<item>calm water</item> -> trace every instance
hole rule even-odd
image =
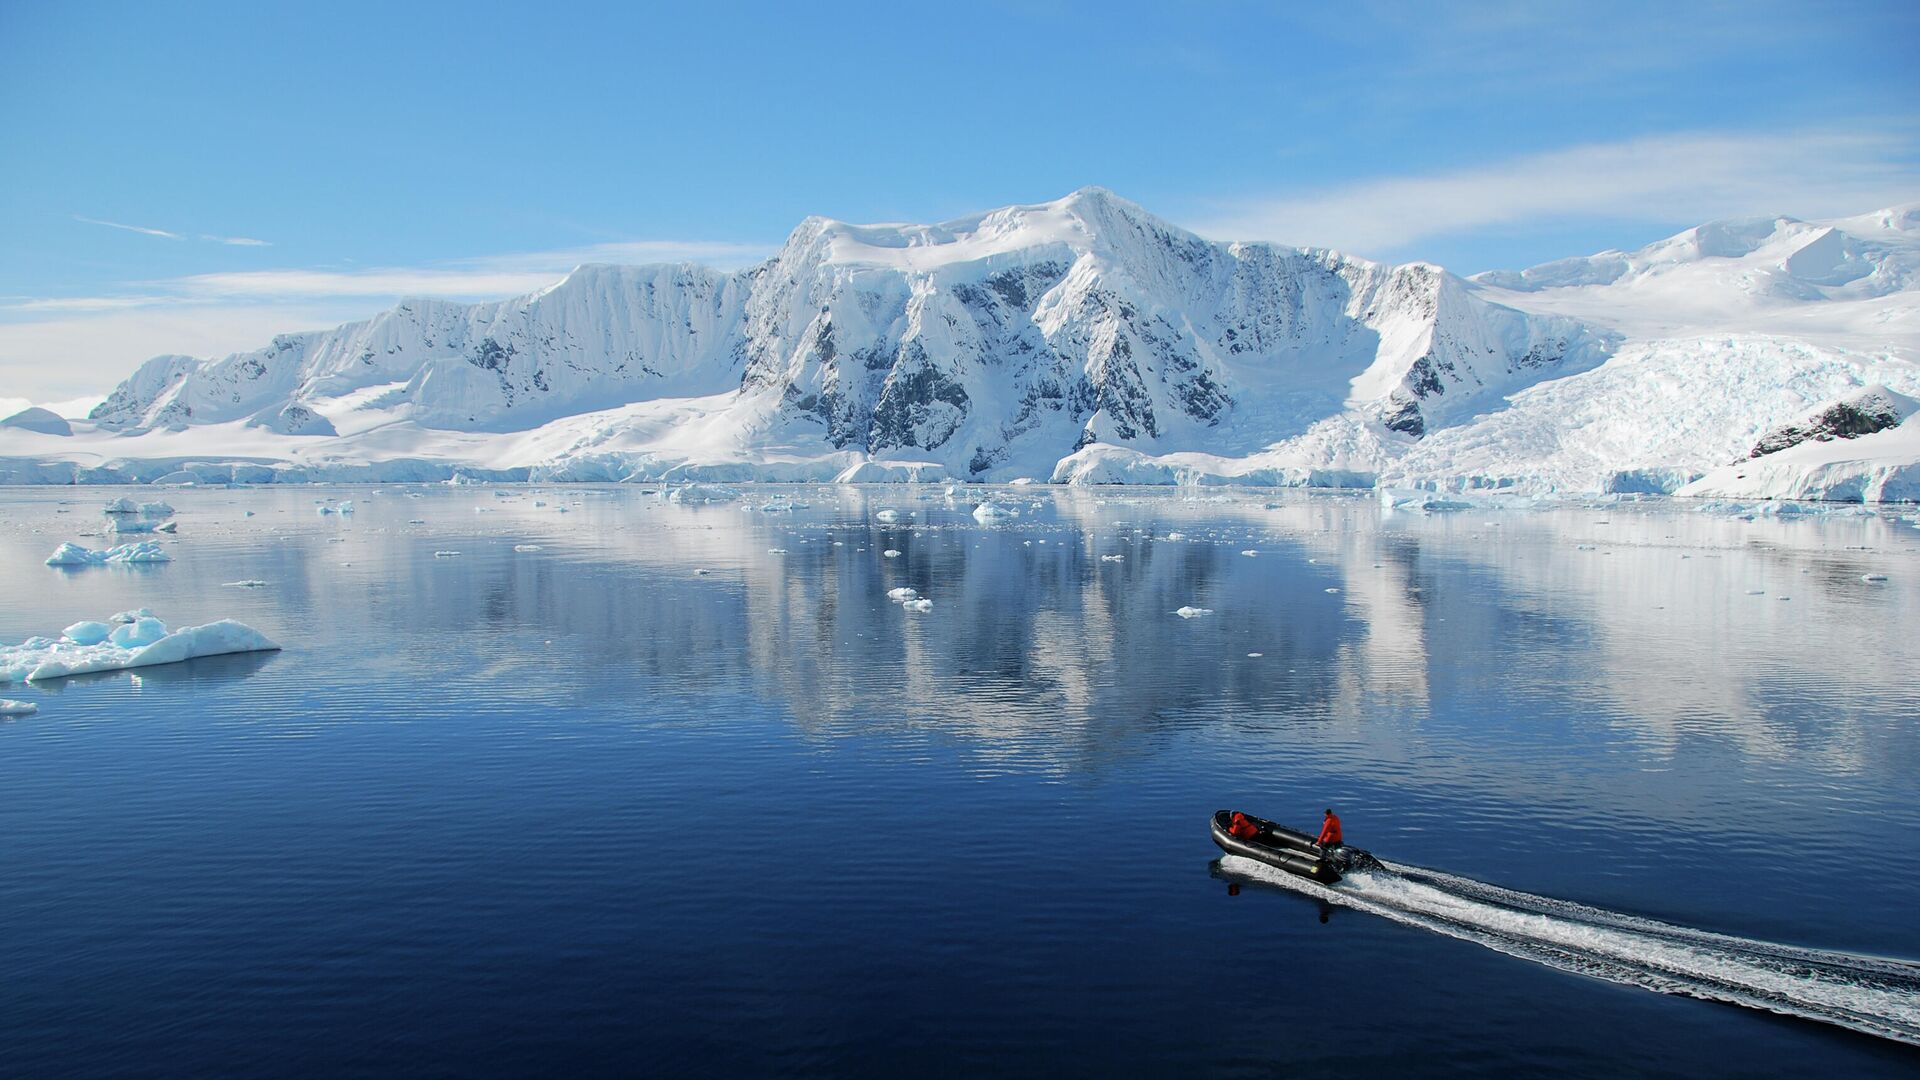
[[[1920,1051],[1838,1026],[1644,987],[1762,1000],[1821,965],[1806,1011],[1871,1028],[1920,1007],[1913,968],[1802,950],[1920,960],[1920,530],[1897,514],[1777,521],[1646,505],[1408,516],[1354,497],[1018,492],[1019,519],[984,527],[932,489],[750,489],[748,506],[791,495],[794,512],[672,506],[635,490],[288,489],[165,492],[181,513],[173,564],[66,572],[40,565],[61,540],[101,546],[103,489],[0,491],[0,642],[146,605],[174,625],[238,617],[281,641],[286,651],[0,690],[42,710],[0,726],[0,1073],[597,1073],[1465,1074],[1550,1069],[1589,1074],[1913,1075]],[[1306,826],[1338,806],[1352,840],[1392,861],[1446,872],[1363,881],[1339,904],[1216,859],[1205,817],[1228,805]],[[885,595],[904,585],[934,600],[930,613],[905,612]],[[320,497],[355,499],[352,517],[317,515]]]

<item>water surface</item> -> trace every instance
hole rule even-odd
[[[1910,1075],[1916,1051],[1839,1026],[1642,988],[1644,971],[1579,973],[1465,937],[1321,900],[1217,861],[1204,819],[1226,805],[1306,826],[1336,805],[1354,843],[1464,883],[1404,902],[1485,923],[1501,887],[1564,905],[1557,928],[1614,915],[1792,949],[1920,959],[1913,904],[1920,878],[1920,530],[1897,513],[1781,520],[1661,504],[1407,515],[1343,495],[1007,490],[1020,517],[984,526],[935,489],[753,488],[742,505],[675,506],[631,488],[169,490],[181,527],[170,565],[61,572],[39,564],[64,539],[101,547],[103,488],[0,491],[0,641],[143,605],[175,625],[238,617],[282,642],[284,651],[0,690],[42,708],[0,730],[0,1068],[13,1074],[555,1071],[697,1073],[968,1071],[1219,1074],[1514,1071]],[[1876,993],[1869,960],[1832,1004]],[[935,603],[915,614],[886,598],[904,585]],[[315,499],[354,499],[354,515],[319,515]]]

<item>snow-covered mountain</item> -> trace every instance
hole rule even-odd
[[[1386,266],[1323,250],[1202,240],[1099,188],[1051,203],[1010,207],[938,225],[855,225],[812,217],[764,264],[730,275],[695,266],[586,266],[535,295],[473,306],[412,300],[362,323],[276,338],[267,348],[210,361],[166,355],[145,363],[67,436],[20,428],[0,432],[0,475],[17,479],[140,478],[182,468],[214,478],[228,461],[249,477],[417,478],[454,472],[557,479],[923,477],[1002,480],[1024,475],[1067,482],[1389,483],[1442,488],[1673,489],[1746,452],[1761,435],[1870,384],[1915,397],[1920,206],[1822,224],[1783,219],[1708,224],[1632,253],[1614,252],[1464,280],[1431,265]]]

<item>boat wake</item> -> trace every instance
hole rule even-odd
[[[1663,992],[1725,1002],[1826,1023],[1909,1044],[1920,1045],[1920,964],[1767,942],[1692,929],[1561,900],[1524,893],[1420,867],[1382,862],[1382,869],[1350,873],[1339,887],[1333,889],[1239,856],[1226,855],[1220,866],[1234,875],[1305,893],[1325,902],[1375,914],[1403,924],[1430,930],[1563,970]]]

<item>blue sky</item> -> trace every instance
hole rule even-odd
[[[271,334],[368,315],[406,293],[480,299],[534,289],[576,262],[682,259],[741,266],[769,252],[802,217],[928,221],[1100,184],[1206,236],[1332,246],[1382,260],[1430,259],[1462,273],[1644,243],[1710,218],[1774,212],[1821,218],[1920,198],[1920,4],[1277,4],[1123,3],[644,5],[508,4],[34,4],[0,1],[0,399],[56,401],[105,390],[141,359],[162,352],[217,353],[264,343]]]

